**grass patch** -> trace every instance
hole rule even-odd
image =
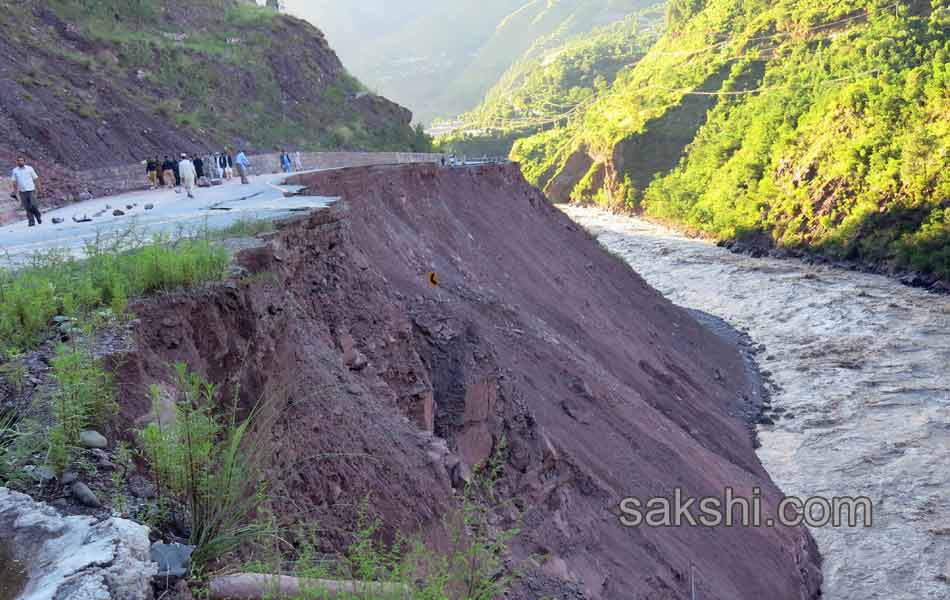
[[[20,419],[12,409],[0,409],[0,485],[19,490],[28,490],[30,483],[29,475],[23,469],[31,460],[34,455],[42,451],[42,446],[45,440],[38,432],[39,428],[34,421]]]
[[[185,286],[193,286],[224,277],[229,260],[226,250],[206,239],[172,241],[158,236],[145,245],[133,240],[116,238],[113,242],[98,240],[86,248],[86,259],[80,260],[59,252],[52,252],[36,258],[31,266],[18,271],[0,270],[0,351],[16,348],[33,348],[44,339],[54,316],[61,315],[82,319],[97,309],[110,308],[117,315],[123,314],[131,298],[156,291],[166,291]]]
[[[232,24],[243,26],[248,26],[259,25],[269,23],[277,17],[278,13],[269,8],[246,4],[242,4],[233,7],[227,11],[226,16],[228,22]]]
[[[271,232],[276,231],[276,227],[273,221],[264,219],[251,219],[243,217],[226,227],[209,231],[208,235],[213,239],[223,240],[227,239],[255,237],[258,235]]]

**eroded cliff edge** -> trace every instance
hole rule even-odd
[[[115,360],[125,423],[148,419],[147,384],[171,379],[170,363],[183,360],[219,384],[239,384],[247,407],[264,394],[281,398],[272,432],[271,494],[285,522],[320,523],[325,551],[343,550],[365,498],[391,531],[416,531],[438,544],[443,534],[439,519],[456,504],[452,483],[461,467],[486,460],[504,439],[507,447],[499,494],[512,500],[494,525],[521,529],[512,544],[511,565],[530,566],[516,596],[524,598],[686,598],[693,564],[702,598],[816,598],[820,584],[817,549],[803,528],[623,528],[618,521],[618,504],[623,497],[670,496],[677,487],[689,496],[722,496],[727,486],[745,494],[762,487],[764,510],[773,515],[781,494],[760,465],[741,414],[742,397],[750,393],[745,367],[737,350],[659,294],[529,186],[514,165],[459,169],[415,165],[343,169],[300,176],[314,194],[342,197],[334,207],[284,224],[263,246],[238,255],[245,274],[211,288],[158,297],[138,305],[137,349]],[[430,286],[428,273],[437,272],[441,285]]]

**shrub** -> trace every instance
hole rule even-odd
[[[230,413],[223,417],[218,410],[218,388],[180,363],[176,365],[175,383],[177,396],[175,421],[169,424],[160,422],[160,391],[153,384],[150,393],[157,421],[140,432],[145,457],[152,472],[164,508],[176,502],[182,503],[186,510],[190,527],[190,543],[196,546],[192,559],[199,570],[258,536],[261,527],[253,521],[253,517],[263,498],[261,445],[248,442],[249,429],[257,411],[240,421],[236,418],[238,394],[236,389]]]
[[[73,448],[77,447],[83,430],[106,422],[110,414],[114,413],[116,407],[111,377],[89,351],[60,345],[52,362],[53,376],[57,386],[51,398],[53,424],[49,433],[49,447],[47,461],[57,474],[61,474],[69,467]]]
[[[35,456],[42,452],[45,441],[39,430],[39,426],[35,421],[19,418],[13,409],[0,409],[0,485],[14,489],[27,490],[31,481],[27,473],[23,472],[23,467],[34,461]]]

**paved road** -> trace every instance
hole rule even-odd
[[[193,231],[206,225],[213,229],[224,228],[242,219],[273,219],[287,216],[296,211],[327,207],[335,198],[309,197],[284,197],[284,191],[296,191],[300,187],[281,185],[285,175],[270,174],[251,177],[250,185],[241,185],[238,178],[212,188],[197,188],[194,200],[170,190],[157,190],[128,193],[74,204],[43,214],[43,225],[30,228],[25,220],[0,228],[0,266],[14,266],[26,263],[35,253],[55,249],[67,250],[78,256],[82,256],[84,245],[100,236],[110,237],[129,230],[131,226],[150,235],[157,233],[175,233],[183,229]],[[116,208],[125,212],[125,216],[112,216]],[[73,219],[91,218],[91,222],[76,223]],[[53,218],[64,218],[63,224],[53,224]],[[145,210],[147,204],[155,205],[153,209]]]

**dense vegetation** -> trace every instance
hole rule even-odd
[[[149,243],[135,247],[95,244],[87,247],[87,259],[80,260],[59,251],[37,257],[33,266],[13,272],[0,268],[0,353],[31,349],[44,340],[55,317],[88,319],[95,311],[107,308],[117,315],[124,312],[131,298],[152,292],[199,284],[223,277],[230,258],[224,248],[204,239],[184,239],[172,244],[166,239],[156,239]]]
[[[533,181],[576,201],[598,201],[680,223],[723,239],[742,239],[822,252],[882,266],[908,268],[950,279],[950,177],[947,173],[950,132],[946,117],[950,112],[950,5],[944,0],[858,2],[850,0],[816,3],[799,0],[675,0],[668,10],[668,32],[637,67],[626,72],[581,115],[565,126],[518,142],[513,153]]]
[[[412,108],[420,120],[426,123],[436,117],[452,117],[475,107],[490,87],[526,52],[539,48],[538,42],[545,40],[559,44],[571,37],[610,23],[624,15],[653,4],[656,0],[569,0],[547,1],[517,0],[485,0],[481,2],[432,2],[428,0],[356,0],[344,3],[337,0],[291,0],[286,3],[291,11],[308,18],[326,32],[332,44],[339,49],[344,60],[361,78],[384,94]]]
[[[567,122],[600,94],[605,94],[621,70],[633,67],[655,41],[662,24],[662,4],[648,9],[637,11],[613,23],[565,38],[564,31],[559,31],[539,39],[501,78],[478,107],[460,117],[464,125],[457,131],[438,140],[445,151],[474,156],[484,154],[507,155],[515,140]]]

